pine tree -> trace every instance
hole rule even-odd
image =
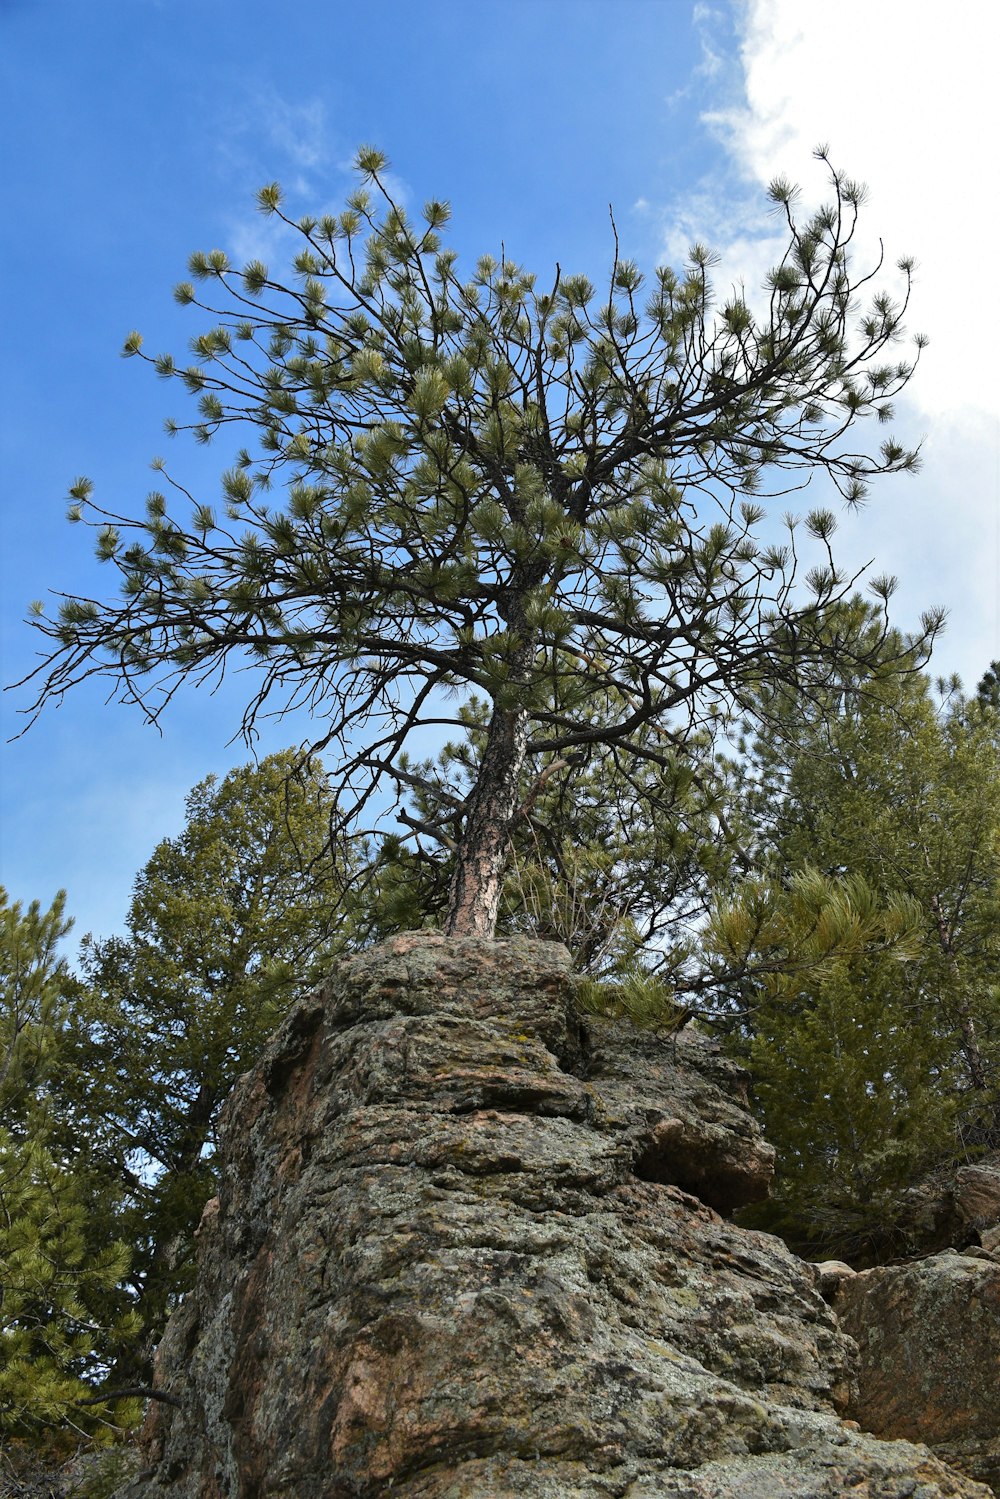
[[[124,1348],[118,1366],[119,1381],[142,1380],[171,1303],[190,1282],[194,1231],[215,1183],[213,1161],[216,1123],[222,1102],[238,1076],[252,1066],[273,1029],[294,1001],[320,980],[351,929],[344,911],[345,871],[334,867],[328,851],[328,823],[334,808],[326,778],[316,766],[303,773],[293,752],[287,751],[196,785],[187,800],[187,822],[178,837],[161,841],[136,879],[125,937],[87,943],[82,956],[91,1005],[65,1077],[72,1133],[87,1140],[93,1160],[129,1184],[120,1227],[134,1247],[129,1284],[144,1330],[142,1346]]]
[[[1000,708],[1000,661],[991,661],[990,665],[978,683],[976,695],[980,703],[995,710]]]
[[[771,724],[756,738],[746,799],[767,899],[778,902],[805,870],[840,887],[853,882],[874,915],[908,909],[913,915],[904,951],[866,940],[841,952],[832,966],[813,968],[794,951],[776,955],[780,982],[775,988],[752,975],[737,998],[768,1134],[780,1150],[776,1205],[761,1216],[800,1243],[870,1257],[906,1246],[892,1241],[892,1221],[900,1195],[923,1169],[1000,1144],[1000,992],[995,979],[1000,952],[1000,743],[994,711],[955,692],[937,704],[925,676],[884,672],[827,685],[812,698],[770,703]],[[766,960],[766,932],[747,917],[745,896],[721,908],[711,935],[715,948],[742,944],[751,965]]]
[[[716,302],[707,249],[695,245],[682,271],[659,266],[648,289],[636,265],[615,252],[607,291],[600,297],[585,276],[556,273],[548,291],[511,259],[484,256],[464,281],[440,236],[450,211],[435,199],[415,225],[389,192],[384,156],[364,148],[356,160],[363,182],[340,215],[288,217],[277,185],[262,190],[259,205],[300,237],[294,280],[282,281],[257,260],[235,269],[222,251],[195,255],[177,298],[210,316],[185,367],[166,354],[150,362],[197,398],[194,437],[205,442],[232,425],[255,428],[257,444],[222,475],[222,516],[204,499],[183,517],[184,487],[169,478],[138,520],[96,505],[87,480],[74,485],[72,515],[98,527],[98,555],[120,578],[117,600],[66,599],[53,618],[40,605],[33,621],[52,646],[36,673],[38,709],[84,678],[102,674],[155,721],[181,683],[213,679],[231,659],[251,659],[260,682],[243,715],[248,735],[258,715],[306,705],[318,720],[317,748],[335,748],[338,827],[353,828],[383,780],[402,790],[401,756],[418,728],[458,725],[449,696],[479,694],[490,710],[475,782],[461,805],[445,928],[454,934],[493,935],[510,839],[521,817],[520,776],[527,757],[565,757],[598,744],[635,762],[682,758],[717,720],[721,705],[748,707],[765,680],[795,682],[817,663],[856,658],[861,642],[822,630],[823,617],[850,585],[831,558],[832,512],[817,507],[782,545],[761,532],[767,497],[821,476],[852,505],[863,499],[872,476],[915,469],[918,455],[890,438],[865,454],[855,429],[867,415],[886,422],[914,363],[897,355],[912,265],[901,260],[901,299],[849,261],[862,189],[833,171],[829,205],[799,220],[792,187],[780,180],[770,190],[789,234],[760,316],[738,292]],[[627,706],[595,725],[586,710],[594,692]],[[798,586],[803,536],[819,556]],[[137,333],[124,351],[145,358]]]
[[[72,1153],[61,1148],[53,1089],[68,1022],[74,1017],[79,990],[57,948],[69,930],[62,893],[44,913],[37,901],[26,909],[0,892],[0,1435],[38,1442],[48,1440],[53,1427],[70,1425],[77,1430],[110,1434],[137,1418],[136,1406],[101,1399],[109,1349],[128,1340],[136,1327],[117,1290],[130,1262],[126,1244],[109,1240],[95,1244],[89,1230],[94,1206],[87,1181]]]

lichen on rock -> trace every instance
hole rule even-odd
[[[772,1155],[742,1103],[740,1073],[699,1035],[662,1044],[621,1024],[576,1016],[568,954],[553,943],[490,943],[415,933],[341,962],[325,987],[291,1014],[227,1103],[221,1135],[219,1196],[202,1221],[197,1285],[172,1319],[158,1356],[157,1382],[181,1407],[154,1401],[144,1432],[147,1472],[121,1493],[129,1499],[499,1499],[628,1499],[867,1495],[872,1499],[972,1499],[988,1492],[908,1442],[881,1442],[840,1419],[853,1394],[855,1350],[822,1297],[818,1275],[771,1236],[736,1228],[725,1214],[765,1191]]]

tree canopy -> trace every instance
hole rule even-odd
[[[356,158],[362,183],[341,214],[292,219],[275,184],[260,191],[260,207],[299,238],[293,277],[282,281],[258,260],[235,268],[222,250],[195,254],[177,299],[209,316],[186,365],[165,354],[149,361],[196,398],[199,415],[187,426],[202,443],[233,427],[252,439],[222,476],[221,510],[168,476],[138,519],[98,504],[86,479],[74,485],[72,516],[98,527],[98,555],[120,579],[115,599],[65,598],[53,617],[39,604],[33,621],[52,646],[35,674],[37,708],[97,674],[156,721],[181,683],[215,681],[233,659],[251,658],[258,675],[242,721],[248,735],[260,714],[305,706],[317,721],[314,748],[331,751],[340,830],[354,829],[382,781],[402,792],[412,783],[400,758],[417,728],[460,724],[451,697],[477,694],[490,708],[476,779],[461,802],[446,929],[458,934],[493,934],[510,836],[523,814],[525,758],[568,756],[593,746],[654,767],[671,762],[728,707],[747,708],[764,680],[796,681],[804,668],[866,650],[866,642],[822,631],[823,615],[850,587],[830,552],[834,514],[820,505],[776,541],[762,499],[803,487],[817,472],[850,504],[861,502],[874,475],[915,469],[918,454],[889,437],[866,452],[855,433],[865,416],[885,424],[915,362],[892,351],[902,335],[913,266],[900,260],[898,296],[884,284],[881,265],[855,271],[851,250],[863,189],[831,169],[829,205],[799,217],[794,188],[776,180],[770,194],[787,227],[786,250],[769,277],[760,309],[740,291],[717,297],[708,249],[696,245],[681,271],[661,265],[649,280],[615,248],[606,291],[558,268],[546,288],[513,260],[484,255],[465,279],[441,237],[450,209],[433,199],[415,224],[391,194],[383,155],[367,147]],[[818,553],[814,567],[802,562],[804,532]],[[124,352],[147,358],[135,333]],[[886,600],[893,585],[884,578],[871,585]],[[941,620],[925,617],[925,639]]]
[[[295,752],[287,751],[199,783],[188,796],[186,825],[176,837],[161,840],[137,876],[124,936],[83,941],[78,975],[58,950],[70,931],[61,895],[48,911],[9,902],[0,889],[0,1423],[0,1434],[45,1442],[54,1430],[112,1434],[135,1421],[151,1378],[152,1354],[172,1305],[191,1282],[194,1232],[216,1184],[214,1156],[218,1111],[238,1075],[250,1067],[293,1001],[320,980],[353,931],[343,898],[348,871],[332,866],[327,842],[332,799],[322,770],[302,767]]]

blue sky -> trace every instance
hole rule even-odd
[[[194,324],[170,296],[192,250],[222,246],[236,257],[279,252],[252,206],[256,187],[277,177],[299,212],[337,206],[350,186],[349,158],[362,140],[388,152],[399,187],[416,204],[436,194],[454,205],[449,237],[469,257],[500,247],[545,276],[555,265],[599,275],[610,259],[608,204],[613,202],[624,249],[647,267],[701,237],[721,250],[723,276],[755,278],[767,267],[774,231],[761,188],[779,170],[822,192],[809,149],[827,139],[839,164],[872,184],[870,249],[881,231],[892,259],[911,251],[922,264],[914,322],[933,342],[901,416],[906,431],[927,438],[924,475],[883,486],[863,516],[844,525],[844,555],[902,575],[898,619],[906,627],[930,603],[948,605],[952,621],[936,664],[973,680],[1000,651],[1000,516],[992,211],[998,115],[988,65],[998,41],[995,7],[972,0],[950,12],[891,1],[830,7],[797,0],[396,0],[278,8],[252,0],[0,0],[0,85],[7,150],[3,253],[7,300],[0,466],[3,512],[0,637],[4,683],[29,670],[36,641],[22,619],[29,601],[51,590],[103,592],[110,584],[92,558],[90,536],[64,522],[66,488],[85,473],[111,508],[137,514],[152,480],[148,461],[166,448],[162,419],[185,414],[181,393],[117,354],[128,330],[141,329],[148,349],[181,353]],[[1,876],[13,898],[47,900],[64,886],[79,934],[120,929],[133,877],[159,839],[180,829],[185,791],[203,776],[243,762],[235,687],[214,697],[188,693],[165,719],[163,736],[88,685],[2,751]],[[212,501],[230,452],[174,447],[170,467]],[[5,694],[4,737],[19,730],[23,695]],[[280,748],[308,730],[279,724],[261,748]]]

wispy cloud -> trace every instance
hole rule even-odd
[[[220,173],[231,183],[238,183],[247,199],[228,215],[227,250],[241,263],[257,258],[269,264],[284,257],[294,235],[277,219],[264,217],[256,212],[247,192],[274,180],[280,181],[291,203],[302,203],[311,212],[321,212],[331,192],[331,178],[339,182],[343,173],[344,143],[331,119],[326,101],[316,96],[288,98],[271,86],[243,81],[238,105],[232,104],[217,124],[215,142]]]
[[[697,0],[691,11],[691,23],[698,39],[699,59],[686,83],[670,92],[666,100],[668,107],[673,108],[690,99],[709,82],[718,78],[733,67],[732,50],[728,43],[733,31],[733,23],[730,11],[726,6],[709,4],[702,0]]]
[[[218,148],[228,171],[258,185],[279,180],[292,213],[307,212],[313,216],[341,212],[344,196],[355,184],[354,155],[359,142],[347,142],[331,120],[325,101],[317,97],[288,99],[269,86],[248,94],[238,114],[232,111],[220,129]],[[256,258],[269,265],[285,260],[297,237],[280,219],[262,216],[249,206],[229,215],[227,250],[240,263]],[[406,181],[389,169],[381,179],[396,203],[406,207],[411,195]]]
[[[311,171],[328,165],[333,152],[325,102],[317,98],[293,102],[284,99],[272,89],[267,91],[269,96],[264,102],[262,122],[272,147],[288,161],[304,171]]]
[[[719,41],[729,27],[729,19],[724,8],[704,3],[700,0],[693,6],[692,21],[698,35],[701,54],[700,61],[695,71],[698,77],[709,79],[717,77],[726,65],[724,42]]]
[[[751,302],[781,249],[783,239],[774,216],[758,185],[728,148],[728,139],[724,139],[725,155],[692,188],[660,205],[643,197],[634,207],[647,218],[660,221],[661,259],[679,267],[683,264],[693,243],[706,244],[718,257],[714,280],[722,294],[739,287]],[[689,15],[699,44],[699,59],[686,84],[669,103],[683,98],[702,102],[701,121],[717,138],[725,133],[721,118],[745,105],[745,78],[738,23],[742,11],[732,4],[696,0]]]
[[[969,3],[940,25],[915,25],[910,0],[844,0],[836,7],[803,6],[800,0],[735,0],[737,74],[721,69],[701,119],[727,153],[720,178],[683,203],[664,227],[665,253],[672,253],[696,222],[708,225],[727,261],[752,263],[767,234],[753,210],[765,184],[779,172],[802,183],[810,200],[822,195],[821,170],[809,163],[816,144],[828,144],[836,166],[872,187],[853,248],[858,266],[873,265],[884,252],[890,268],[903,253],[917,256],[917,274],[909,326],[930,335],[931,343],[899,409],[914,438],[926,435],[925,470],[904,492],[895,487],[844,529],[846,547],[858,558],[872,556],[904,579],[897,602],[911,616],[931,602],[949,606],[952,621],[937,660],[972,681],[1000,650],[1000,421],[1000,363],[995,356],[1000,323],[993,291],[995,141],[1000,137],[1000,117],[993,73],[1000,40],[1000,9]],[[718,189],[721,205],[713,215],[712,198]]]
[[[275,175],[279,172],[309,174],[334,167],[343,153],[343,144],[330,120],[327,102],[318,96],[287,98],[270,85],[244,80],[238,94],[238,103],[233,100],[217,122],[215,144],[223,170],[244,172],[248,169]]]

